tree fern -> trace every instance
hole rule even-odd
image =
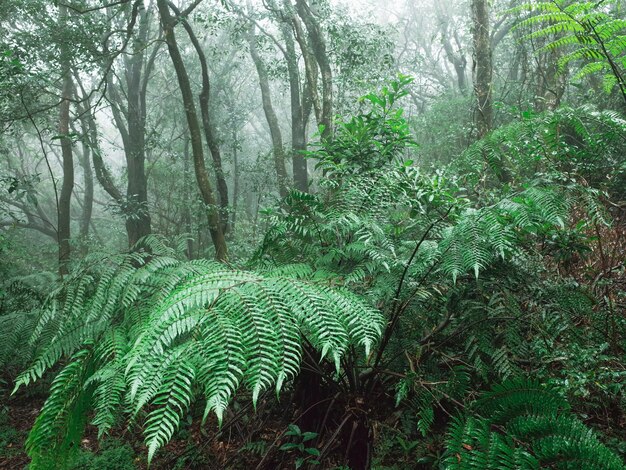
[[[70,360],[59,375],[29,439],[29,454],[44,456],[63,451],[63,446],[50,446],[51,436],[68,432],[63,423],[85,413],[85,403],[92,403],[95,411],[93,422],[104,434],[115,424],[125,409],[140,418],[147,406],[151,410],[145,419],[145,432],[149,458],[172,437],[189,406],[198,391],[206,402],[205,418],[212,411],[221,420],[228,403],[241,384],[245,384],[255,405],[262,391],[274,386],[277,393],[300,369],[302,337],[337,364],[350,345],[361,345],[367,354],[377,342],[383,325],[382,316],[350,293],[308,280],[305,276],[287,277],[285,271],[265,274],[235,270],[210,262],[177,260],[172,256],[141,252],[101,259],[97,266],[89,259],[57,294],[58,300],[43,311],[31,342],[38,346],[39,351],[31,367],[18,377],[17,388],[37,379],[64,357]]]

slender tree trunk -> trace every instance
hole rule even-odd
[[[146,157],[145,144],[146,122],[146,97],[148,80],[156,58],[160,43],[156,43],[146,61],[146,49],[151,21],[151,16],[148,10],[142,10],[138,15],[139,28],[133,44],[132,54],[124,57],[125,90],[115,83],[110,76],[108,80],[108,90],[113,118],[122,138],[126,160],[127,178],[128,178],[125,198],[114,186],[111,178],[99,155],[94,154],[94,165],[97,177],[105,189],[121,207],[124,214],[129,246],[133,246],[140,238],[151,233],[151,218],[148,206],[148,183],[145,168]]]
[[[193,249],[192,226],[191,199],[189,184],[189,163],[190,159],[189,150],[190,143],[189,138],[185,138],[185,142],[183,158],[183,196],[184,198],[183,221],[187,238],[187,255],[188,259],[193,259]]]
[[[139,31],[133,56],[128,61],[126,67],[127,87],[126,91],[127,99],[127,109],[126,113],[128,137],[125,147],[128,180],[127,187],[127,206],[126,227],[128,235],[129,246],[133,246],[139,239],[151,233],[151,218],[148,206],[148,198],[147,177],[145,171],[145,164],[146,158],[145,149],[146,105],[147,79],[151,70],[151,61],[144,63],[146,46],[150,21],[150,15],[146,12],[141,12],[139,22]]]
[[[493,127],[492,70],[492,59],[491,44],[489,30],[489,11],[488,0],[472,0],[473,33],[474,55],[474,88],[477,100],[477,110],[475,118],[479,139],[485,136]]]
[[[193,45],[199,60],[201,66],[202,82],[202,87],[199,97],[200,110],[206,142],[212,157],[214,169],[216,177],[217,189],[221,211],[222,230],[225,235],[228,230],[228,215],[229,205],[228,188],[225,177],[222,164],[220,148],[215,127],[210,118],[209,108],[210,92],[211,88],[207,60],[201,45],[191,27],[184,17],[180,17],[180,11],[170,2],[167,3],[177,15],[186,31]]]
[[[78,76],[76,76],[76,82],[81,90],[82,95],[80,99],[84,106],[79,106],[80,120],[83,133],[83,142],[87,143],[87,146],[90,152],[90,160],[89,165],[93,164],[93,168],[97,180],[105,191],[109,194],[117,204],[121,206],[124,202],[124,197],[115,184],[109,170],[104,163],[100,152],[97,127],[90,100]],[[88,174],[93,174],[90,166]],[[93,175],[92,177],[92,192],[93,190]]]
[[[128,182],[127,187],[127,205],[126,227],[128,236],[129,246],[133,246],[140,238],[151,233],[151,217],[148,209],[147,178],[145,172],[145,129],[141,112],[134,98],[138,98],[136,91],[129,89],[128,93],[129,99],[129,114],[128,125],[129,141],[126,149]]]
[[[216,252],[216,259],[224,262],[227,258],[227,249],[219,213],[204,160],[204,156],[201,130],[196,112],[193,95],[189,79],[176,39],[174,29],[176,21],[171,15],[168,7],[167,0],[156,0],[169,52],[178,80],[191,140],[192,153],[194,161],[194,168],[198,187],[204,203],[207,207],[209,229]]]
[[[292,13],[291,18],[295,38],[301,50],[305,68],[306,80],[303,89],[303,106],[305,108],[303,115],[307,120],[310,113],[311,107],[314,111],[315,116],[318,126],[322,119],[322,107],[319,96],[318,89],[318,79],[319,69],[313,53],[310,48],[304,32],[304,29],[298,16]],[[288,5],[287,1],[284,5]]]
[[[58,244],[59,274],[64,275],[69,272],[69,264],[71,256],[70,238],[71,222],[70,212],[71,208],[71,200],[74,184],[74,168],[72,142],[69,133],[70,108],[73,87],[72,83],[71,66],[68,47],[67,43],[61,43],[61,57],[63,77],[58,130],[60,137],[62,156],[63,182],[60,190],[58,213]],[[59,21],[63,28],[67,22],[67,6],[59,5]]]
[[[308,118],[305,114],[305,106],[303,106],[303,97],[300,89],[301,85],[300,74],[294,41],[294,33],[287,23],[281,23],[281,30],[285,44],[285,55],[288,71],[290,90],[291,118],[292,148],[292,156],[294,180],[296,188],[301,191],[308,191],[307,161],[304,156],[306,149],[306,125]],[[310,115],[310,106],[308,110]]]
[[[313,53],[321,74],[322,84],[322,107],[319,125],[323,125],[323,130],[321,135],[324,140],[332,138],[333,91],[333,75],[331,66],[327,51],[326,42],[318,21],[311,9],[306,0],[297,0],[296,7],[298,14],[304,23],[308,32]]]
[[[90,114],[88,117],[89,134],[89,138],[92,148],[91,155],[93,162],[93,167],[95,172],[96,178],[102,187],[111,197],[117,204],[121,205],[124,201],[123,195],[115,185],[113,178],[109,170],[106,166],[102,158],[99,147],[97,129],[94,116]]]
[[[79,237],[81,241],[81,249],[84,256],[87,252],[87,239],[89,235],[89,229],[91,222],[93,210],[94,192],[94,188],[93,173],[91,163],[91,146],[89,142],[89,125],[85,116],[83,115],[80,120],[82,133],[82,147],[81,164],[83,175],[84,184],[83,209],[81,219]]]
[[[254,31],[254,26],[251,26],[248,35],[248,40],[250,53],[256,68],[259,79],[261,91],[263,108],[270,130],[273,148],[274,162],[280,196],[283,198],[287,195],[288,179],[285,164],[285,156],[282,137],[278,119],[272,103],[267,71],[258,52],[256,45],[256,37]]]
[[[210,152],[212,156],[213,163],[216,179],[217,189],[221,211],[222,232],[227,233],[229,226],[228,222],[229,218],[229,204],[228,189],[222,165],[220,149],[216,135],[215,129],[210,118],[208,106],[209,100],[209,89],[208,74],[203,73],[203,87],[199,97],[200,107],[205,137]],[[207,78],[205,82],[205,75]]]
[[[240,183],[240,172],[238,152],[239,150],[239,142],[237,129],[233,124],[232,129],[232,144],[233,166],[233,197],[232,208],[231,231],[231,236],[234,236],[237,215]]]
[[[451,39],[448,13],[443,11],[442,3],[437,1],[434,4],[437,17],[440,26],[440,30],[442,37],[442,44],[448,60],[453,65],[457,78],[457,85],[461,94],[465,95],[467,90],[466,75],[467,61],[464,52],[461,48],[460,40],[455,30],[452,35],[455,41],[457,48],[455,52]]]
[[[561,100],[566,88],[567,77],[567,73],[559,73],[558,64],[561,57],[561,53],[560,49],[552,49],[537,56],[538,79],[535,103],[535,109],[538,111],[553,110],[559,107]]]

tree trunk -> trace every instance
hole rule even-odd
[[[233,199],[232,208],[231,231],[231,236],[234,237],[235,227],[237,216],[239,194],[240,182],[240,171],[238,154],[239,146],[239,142],[237,129],[233,124],[232,129],[232,145],[233,167]]]
[[[71,200],[74,184],[74,168],[72,143],[69,132],[70,107],[72,96],[72,83],[71,66],[68,47],[67,43],[61,43],[61,57],[63,77],[58,130],[60,138],[62,157],[63,181],[59,197],[58,214],[58,246],[59,272],[62,276],[68,273],[71,254],[70,241],[71,220],[70,216]],[[59,21],[62,28],[67,24],[67,6],[59,5]]]
[[[311,108],[313,108],[318,126],[322,119],[322,107],[319,96],[318,89],[318,79],[319,69],[313,53],[305,36],[303,27],[298,16],[292,13],[291,18],[295,38],[301,50],[305,68],[306,79],[303,89],[303,106],[304,110],[303,115],[308,118]],[[288,6],[288,1],[284,3]]]
[[[89,124],[89,137],[92,148],[92,157],[96,178],[102,187],[111,197],[116,203],[121,205],[124,201],[124,197],[115,184],[109,170],[103,161],[99,148],[97,130],[94,117],[91,114],[88,118]]]
[[[308,185],[307,162],[304,156],[306,149],[306,129],[310,107],[304,106],[304,101],[307,97],[300,90],[301,85],[300,74],[294,41],[294,34],[292,29],[284,21],[281,25],[281,30],[285,43],[285,57],[287,64],[290,88],[291,118],[292,148],[292,156],[294,180],[296,188],[301,191],[308,191]],[[286,8],[288,6],[285,0]]]
[[[83,175],[84,185],[83,208],[80,225],[79,237],[81,241],[81,251],[84,256],[87,252],[87,240],[93,212],[94,192],[94,188],[93,173],[91,163],[91,146],[89,140],[89,125],[85,116],[83,114],[80,119],[82,135],[82,147],[81,164]]]
[[[82,85],[78,76],[76,76],[76,82],[80,87],[82,95],[78,100],[83,102],[84,106],[79,105],[80,121],[83,134],[82,138],[84,144],[86,143],[90,156],[87,160],[88,165],[93,164],[93,168],[97,180],[108,195],[109,194],[118,205],[122,206],[124,202],[124,197],[115,184],[109,170],[103,161],[100,151],[98,139],[98,134],[95,117],[93,113],[89,96]],[[85,175],[91,175],[92,196],[93,198],[93,174],[91,165],[89,169],[84,168]]]
[[[223,169],[219,144],[216,136],[217,132],[210,118],[209,108],[210,92],[211,88],[208,67],[205,54],[192,28],[176,7],[169,3],[170,6],[180,20],[188,35],[193,45],[199,60],[201,66],[202,82],[202,87],[199,97],[200,110],[206,142],[212,157],[214,169],[216,177],[217,189],[221,211],[222,230],[225,235],[228,230],[228,217],[229,205],[228,188]]]
[[[538,76],[537,90],[535,96],[535,109],[540,112],[547,110],[556,110],[560,105],[561,99],[566,89],[567,79],[567,73],[559,73],[558,64],[561,57],[561,53],[560,49],[552,49],[539,55],[537,59],[537,78]]]
[[[192,152],[194,163],[194,169],[199,190],[203,201],[206,206],[210,232],[216,253],[216,259],[224,262],[227,258],[227,248],[220,220],[220,215],[216,203],[204,159],[202,135],[196,112],[193,95],[188,75],[175,37],[174,28],[176,21],[170,14],[167,0],[156,0],[170,56],[176,73],[184,107],[191,140]]]
[[[297,0],[296,5],[298,14],[304,23],[306,27],[315,59],[319,67],[321,73],[322,85],[322,107],[319,125],[323,125],[323,130],[321,135],[323,139],[328,139],[332,138],[333,89],[333,76],[325,40],[318,21],[305,0]]]
[[[94,165],[98,179],[105,189],[119,204],[125,217],[125,222],[129,246],[133,246],[139,239],[151,233],[151,218],[148,206],[148,183],[145,168],[146,97],[148,81],[160,44],[156,43],[146,61],[146,48],[150,26],[150,13],[142,10],[139,14],[139,29],[133,45],[132,54],[123,58],[124,65],[125,89],[121,91],[109,76],[108,81],[108,89],[113,117],[122,138],[126,162],[128,180],[125,198],[114,186],[111,178],[99,155],[94,154]]]
[[[436,1],[434,4],[442,38],[442,43],[447,59],[453,65],[457,78],[457,85],[461,94],[465,95],[467,90],[466,75],[467,61],[464,52],[461,48],[461,44],[457,32],[453,31],[453,37],[458,50],[455,51],[451,41],[450,33],[449,18],[448,13],[443,11],[441,2]]]
[[[129,246],[133,246],[140,238],[151,233],[151,218],[148,210],[147,185],[147,180],[145,172],[145,120],[140,102],[139,75],[135,69],[129,80],[127,93],[128,99],[128,140],[125,144],[127,171],[126,226],[128,237]]]
[[[145,137],[147,80],[151,70],[151,61],[144,66],[144,62],[150,18],[146,11],[140,14],[139,32],[136,42],[134,53],[127,65],[127,88],[126,92],[128,99],[127,108],[128,140],[125,144],[128,180],[127,189],[127,210],[126,225],[128,236],[129,246],[133,246],[139,239],[151,233],[151,219],[148,207],[148,198],[147,179],[145,171]]]
[[[190,142],[188,137],[185,141],[183,157],[183,195],[184,199],[183,220],[187,239],[186,243],[187,247],[187,258],[191,260],[194,256],[193,251],[192,224],[191,199],[189,187],[189,163],[190,159],[189,150]]]
[[[251,26],[248,35],[248,40],[250,53],[256,68],[259,79],[262,97],[263,108],[270,130],[273,148],[274,162],[280,196],[283,198],[287,195],[288,179],[285,164],[285,156],[281,132],[277,116],[272,103],[267,71],[258,53],[256,45],[256,37],[254,31],[254,26]]]
[[[491,44],[489,30],[489,13],[488,0],[472,0],[473,35],[474,53],[474,88],[477,100],[477,110],[475,118],[477,129],[479,139],[485,136],[493,127],[492,70],[492,59]]]

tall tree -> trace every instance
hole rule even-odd
[[[285,46],[282,50],[287,65],[290,90],[292,149],[293,175],[296,187],[302,191],[308,191],[308,177],[307,162],[304,156],[307,145],[307,126],[313,103],[312,87],[316,80],[317,71],[310,70],[313,59],[304,39],[300,39],[305,65],[305,76],[303,84],[301,79],[294,39],[297,34],[296,29],[301,32],[302,28],[289,0],[283,0],[283,9],[280,13],[280,29]]]
[[[492,57],[489,20],[490,22],[488,0],[472,0],[473,41],[474,49],[474,63],[473,67],[474,77],[474,89],[477,101],[477,109],[475,119],[478,134],[478,138],[482,138],[492,129],[493,125],[492,66]]]
[[[113,79],[113,75],[109,74],[108,86],[110,103],[116,125],[121,135],[126,160],[127,176],[127,190],[123,208],[129,245],[134,245],[137,240],[151,232],[151,218],[148,206],[147,178],[145,169],[146,157],[145,141],[146,137],[146,98],[149,79],[160,45],[158,41],[149,51],[148,47],[150,27],[152,16],[150,10],[142,9],[138,14],[138,31],[132,45],[131,53],[123,56],[122,63],[123,67],[124,87]]]
[[[164,33],[170,57],[176,73],[181,94],[190,136],[194,167],[198,187],[203,201],[206,206],[209,228],[216,253],[216,260],[225,261],[228,256],[227,247],[220,219],[220,214],[216,202],[204,159],[204,155],[201,129],[196,112],[196,108],[189,78],[176,38],[174,29],[178,21],[171,14],[167,0],[156,0]],[[188,10],[180,14],[189,14]]]
[[[274,0],[269,0],[263,4],[278,24],[280,36],[276,36],[268,31],[251,18],[252,12],[251,4],[248,5],[249,15],[245,15],[252,21],[253,25],[258,26],[262,33],[273,42],[283,56],[287,70],[290,100],[291,128],[291,152],[294,186],[301,191],[308,192],[308,176],[307,163],[304,155],[307,145],[307,126],[313,105],[314,93],[317,98],[316,115],[321,120],[321,105],[317,96],[317,86],[310,83],[317,83],[318,67],[310,45],[310,40],[305,34],[302,24],[290,0],[283,0],[280,5]],[[271,96],[268,72],[259,54],[255,43],[251,54],[259,75],[261,90],[271,135],[276,137],[280,132],[278,119],[274,120],[272,115],[276,116],[276,112],[269,109],[271,102]],[[295,38],[300,43],[305,69],[304,80],[302,80],[299,64],[299,59],[295,45]],[[284,149],[281,154],[285,155]]]
[[[61,100],[59,110],[58,130],[62,155],[63,180],[58,202],[58,225],[57,229],[58,243],[59,272],[62,276],[68,273],[71,254],[70,238],[71,234],[71,201],[74,185],[74,168],[72,142],[70,134],[70,110],[73,88],[71,68],[71,61],[69,45],[65,40],[60,41],[60,59],[62,78]],[[63,30],[67,28],[68,10],[62,3],[59,7],[59,29]]]
[[[215,173],[221,213],[220,219],[222,223],[222,232],[227,233],[229,225],[228,220],[229,202],[228,187],[225,176],[222,163],[220,147],[217,135],[217,130],[211,118],[209,110],[209,105],[211,94],[211,87],[208,66],[206,56],[198,39],[187,19],[187,15],[182,15],[180,10],[170,2],[167,3],[174,12],[186,31],[193,46],[201,66],[202,86],[199,96],[199,104],[205,138],[207,145],[213,161],[213,166]]]
[[[435,1],[434,5],[441,34],[441,41],[448,60],[453,66],[455,70],[457,85],[461,93],[465,94],[467,87],[467,79],[466,75],[467,61],[466,54],[463,48],[459,35],[458,30],[450,25],[451,16],[449,12],[444,10],[445,3],[440,1]],[[454,45],[452,42],[454,39]]]
[[[270,130],[270,134],[272,142],[274,164],[280,196],[284,198],[287,194],[289,184],[285,164],[285,153],[283,145],[282,133],[280,127],[277,115],[272,102],[268,73],[265,65],[258,51],[257,42],[257,37],[255,33],[255,26],[251,24],[247,36],[250,54],[258,74],[264,113]]]
[[[79,107],[80,134],[76,132],[77,134],[82,135],[81,140],[80,164],[82,169],[84,189],[83,190],[82,213],[80,223],[79,236],[81,243],[81,252],[86,255],[87,244],[86,243],[88,236],[93,212],[94,194],[94,187],[93,172],[91,158],[92,147],[89,138],[89,123],[86,115],[88,110],[80,111]]]
[[[314,57],[320,70],[322,85],[322,94],[321,113],[318,124],[323,126],[322,137],[324,139],[332,138],[333,95],[333,74],[325,38],[318,19],[313,10],[306,0],[296,0],[296,9],[299,15],[306,27]]]

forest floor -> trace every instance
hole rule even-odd
[[[253,469],[262,464],[260,468],[293,469],[296,455],[278,450],[290,412],[282,414],[261,404],[254,417],[254,431],[252,435],[244,423],[236,420],[231,425],[227,420],[221,431],[213,418],[201,426],[201,409],[197,419],[187,421],[167,446],[159,451],[150,466],[150,470],[182,470]],[[98,432],[96,426],[88,425],[83,436],[78,456],[71,470],[147,470],[147,451],[139,426],[112,429],[111,435],[103,441],[98,441]],[[23,446],[45,400],[43,392],[20,391],[12,397],[6,390],[0,404],[0,470],[13,470],[24,469],[30,461]],[[271,457],[262,462],[262,455],[272,450]]]
[[[11,398],[4,403],[0,409],[0,470],[15,470],[24,468],[30,460],[24,450],[24,443],[27,435],[35,420],[44,401],[43,397],[36,399],[29,397],[23,397],[17,396]]]

